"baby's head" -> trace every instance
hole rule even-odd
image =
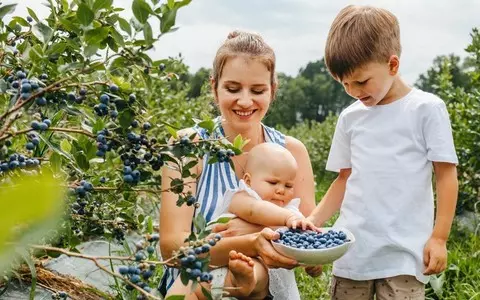
[[[277,144],[271,143],[261,143],[250,150],[248,154],[248,159],[245,168],[244,180],[254,191],[258,193],[261,198],[283,207],[288,204],[293,197],[294,193],[294,184],[298,167],[295,159],[291,153],[285,148]]]

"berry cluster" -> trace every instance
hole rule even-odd
[[[205,282],[209,282],[214,278],[208,271],[208,265],[199,256],[199,255],[207,253],[210,251],[211,247],[215,246],[217,242],[221,239],[221,235],[217,234],[212,239],[208,240],[206,244],[200,245],[195,246],[197,247],[186,249],[180,249],[183,250],[182,254],[180,258],[180,265],[182,269],[190,280],[195,281]]]
[[[36,167],[40,165],[40,161],[37,159],[27,158],[24,156],[20,154],[15,153],[10,155],[9,159],[4,161],[0,161],[0,174],[5,173],[12,170],[19,169],[23,169]]]
[[[346,234],[342,231],[329,230],[329,231],[325,233],[321,233],[312,231],[303,231],[299,229],[290,229],[285,232],[280,232],[280,239],[276,240],[275,242],[288,246],[301,249],[323,249],[335,247],[343,244],[348,241]]]
[[[18,70],[15,75],[11,75],[7,78],[7,82],[10,83],[10,87],[17,90],[20,95],[19,99],[25,100],[29,98],[34,93],[39,93],[39,96],[35,100],[36,104],[40,106],[46,106],[47,102],[46,98],[42,96],[42,87],[44,86],[43,82],[34,80],[27,79],[27,74],[22,70]],[[45,80],[49,77],[45,74],[42,74],[40,77],[41,80]]]
[[[145,291],[149,293],[152,291],[151,287],[149,285],[149,279],[153,276],[156,269],[156,265],[145,262],[145,260],[154,258],[155,251],[155,247],[158,247],[159,235],[157,234],[152,234],[145,237],[146,242],[142,240],[135,244],[136,250],[134,257],[135,257],[135,261],[132,265],[126,266],[120,266],[117,271],[131,282],[141,288]],[[128,290],[132,290],[135,288],[127,283],[124,287]],[[143,295],[139,295],[136,299],[146,299]]]
[[[96,139],[97,143],[97,149],[96,156],[101,157],[105,157],[106,152],[112,149],[115,145],[114,146],[114,141],[112,140],[107,141],[107,137],[111,136],[111,133],[105,128],[99,131],[98,131]]]

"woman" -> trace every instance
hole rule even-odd
[[[247,152],[256,145],[266,142],[277,143],[287,148],[295,158],[299,167],[294,198],[301,198],[300,211],[308,216],[315,206],[313,173],[307,150],[301,142],[261,123],[267,112],[274,98],[277,86],[275,71],[275,54],[259,35],[250,33],[236,31],[229,34],[228,38],[218,50],[213,65],[211,84],[215,102],[221,114],[216,120],[220,125],[211,136],[199,128],[186,129],[182,134],[197,133],[197,138],[215,138],[226,137],[231,143],[238,134],[250,141],[242,150]],[[219,205],[226,189],[238,187],[239,178],[243,178],[246,155],[240,155],[232,158],[235,169],[231,169],[228,163],[207,164],[208,158],[206,157],[190,171],[198,176],[199,180],[185,188],[197,197],[200,206],[197,210],[188,206],[177,207],[176,202],[179,196],[171,192],[163,192],[160,216],[160,245],[163,259],[168,259],[174,251],[183,245],[185,239],[190,235],[193,216],[201,212],[208,222]],[[221,231],[223,238],[210,252],[212,265],[224,266],[228,263],[230,250],[234,250],[251,257],[260,257],[269,268],[292,268],[297,265],[295,261],[276,252],[269,241],[278,237],[275,232],[267,228],[263,229],[240,220],[236,220],[216,230]],[[162,281],[161,292],[169,289],[178,273],[177,269],[167,268]],[[164,168],[162,176],[162,186],[170,186],[171,179],[180,177],[179,173],[169,168]],[[298,290],[293,283],[295,291],[286,291],[298,296]]]

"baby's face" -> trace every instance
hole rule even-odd
[[[281,207],[286,206],[292,199],[294,195],[294,183],[297,170],[290,164],[275,164],[265,168],[256,170],[252,170],[249,184],[252,189],[257,192],[262,199],[273,203]]]

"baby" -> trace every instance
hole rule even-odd
[[[234,218],[238,217],[251,223],[271,227],[285,226],[295,228],[318,230],[312,223],[305,218],[299,210],[300,199],[294,197],[294,184],[298,167],[293,155],[285,148],[277,144],[271,143],[263,143],[254,147],[249,151],[243,179],[239,181],[238,188],[227,190],[224,195],[223,205],[212,219],[216,220],[226,217]],[[279,269],[269,269],[257,259],[249,257],[231,250],[228,267],[219,268],[211,272],[213,276],[212,287],[232,287],[236,289],[229,289],[230,296],[237,297],[262,298],[268,295],[269,291],[277,299],[299,299],[298,291],[293,270]],[[191,289],[182,285],[181,280],[177,279],[168,294],[189,294]],[[201,289],[197,288],[192,294],[188,295],[186,299],[204,299]],[[321,272],[321,266],[312,266],[307,269],[309,274],[317,274]],[[217,290],[213,289],[212,294]]]

